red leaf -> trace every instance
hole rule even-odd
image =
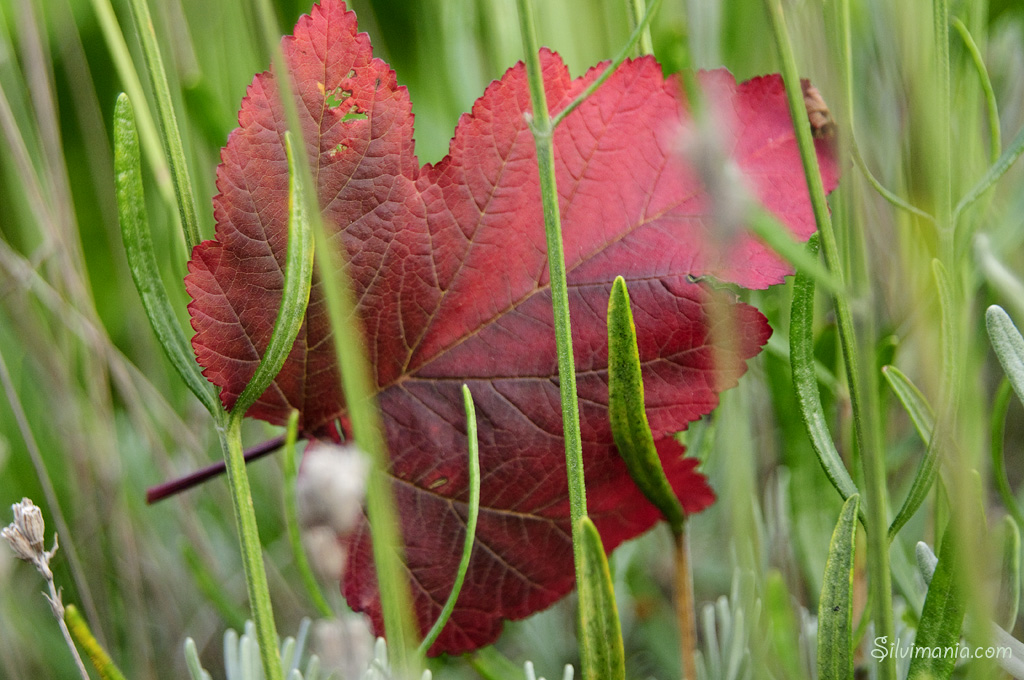
[[[505,619],[518,619],[549,605],[573,588],[573,571],[556,357],[535,149],[523,116],[530,108],[524,68],[518,64],[493,84],[460,121],[446,159],[421,168],[414,153],[410,99],[386,64],[372,57],[368,39],[339,0],[324,0],[283,42],[325,221],[347,256],[384,415],[416,612],[423,631],[433,623],[450,591],[461,549],[468,494],[465,430],[459,386],[468,382],[477,403],[483,477],[477,544],[457,609],[431,653],[465,651],[495,640]],[[732,387],[772,332],[758,311],[689,277],[709,276],[755,289],[778,283],[791,269],[752,238],[744,235],[723,248],[709,217],[709,199],[678,148],[688,117],[676,80],[665,80],[653,58],[629,61],[556,130],[555,146],[579,387],[589,510],[609,550],[657,522],[657,511],[640,496],[615,451],[607,416],[607,350],[605,312],[611,281],[621,273],[628,281],[638,332],[649,416],[669,478],[690,513],[714,501],[708,483],[669,435],[716,407],[719,391]],[[281,295],[287,215],[287,167],[283,145],[284,119],[272,73],[255,76],[218,168],[217,239],[196,246],[186,279],[198,358],[229,408],[250,378],[269,339]],[[803,240],[815,228],[780,79],[773,75],[739,85],[723,70],[701,76],[712,97],[733,112],[729,148],[750,190]],[[298,407],[306,434],[325,434],[344,408],[322,292],[315,283],[306,323],[280,375],[248,414],[280,425]],[[379,632],[382,624],[365,521],[353,536],[343,591],[353,608],[370,613]],[[556,53],[541,54],[548,99],[553,113],[567,105],[605,66],[573,81]],[[827,188],[836,184],[834,162],[821,152]]]

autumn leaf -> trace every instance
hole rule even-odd
[[[457,608],[431,653],[468,651],[497,639],[504,619],[522,618],[562,598],[574,585],[566,475],[551,302],[534,142],[523,115],[531,109],[524,67],[520,63],[491,85],[457,127],[447,158],[421,168],[414,150],[409,94],[384,62],[373,58],[368,38],[339,0],[324,0],[283,41],[319,201],[332,241],[348,261],[382,409],[418,624],[426,631],[450,593],[460,554],[468,499],[466,444],[460,385],[469,384],[478,408],[482,487],[477,541]],[[787,265],[748,234],[717,236],[711,202],[681,148],[688,117],[678,81],[665,79],[653,58],[628,61],[556,130],[554,139],[581,407],[581,421],[589,510],[608,550],[651,527],[660,516],[633,485],[615,449],[608,419],[606,304],[613,279],[622,274],[629,285],[646,388],[648,416],[669,479],[689,513],[713,503],[713,492],[670,435],[716,407],[719,392],[733,386],[772,332],[762,315],[727,292],[692,278],[705,276],[751,288],[767,288],[791,272]],[[197,358],[229,409],[249,379],[269,338],[281,296],[287,224],[287,166],[283,144],[284,116],[272,72],[254,77],[217,171],[216,239],[196,246],[186,279]],[[701,82],[729,112],[727,146],[748,190],[803,240],[815,229],[780,78],[771,75],[739,85],[723,71],[703,74]],[[323,293],[315,281],[306,321],[283,370],[247,415],[279,424],[297,407],[306,436],[328,436],[344,408]],[[382,627],[367,526],[365,520],[346,541],[350,553],[342,589],[352,608],[369,613],[379,633]],[[556,53],[540,54],[551,112],[564,108],[605,66],[573,80]],[[834,162],[821,152],[827,189],[836,184]]]

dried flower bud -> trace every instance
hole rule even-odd
[[[14,524],[29,542],[35,552],[43,552],[45,526],[41,511],[29,498],[23,498],[21,502],[13,505],[14,517]]]
[[[8,526],[0,530],[0,534],[8,543],[18,558],[26,561],[35,562],[39,553],[33,549],[32,545],[20,530],[16,524],[13,523]]]

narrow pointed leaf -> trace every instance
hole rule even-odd
[[[475,407],[469,387],[463,384],[462,388],[467,426],[467,440],[469,456],[469,484],[470,488],[469,505],[462,554],[451,592],[437,620],[424,638],[418,650],[418,655],[425,655],[440,634],[455,608],[468,568],[474,546],[480,505],[480,473],[479,450]]]
[[[947,650],[955,648],[959,644],[966,606],[959,582],[961,577],[957,541],[953,533],[951,522],[943,537],[937,564],[931,578],[914,645],[913,654],[907,680],[947,680],[952,674],[956,661],[955,654],[933,654],[932,649]]]
[[[1024,403],[1024,339],[1019,331],[1007,313],[1000,306],[994,305],[989,307],[986,313],[986,323],[991,343],[998,359],[1018,398]]]
[[[187,386],[214,417],[222,411],[211,384],[205,380],[174,312],[160,276],[145,208],[141,169],[139,141],[132,105],[126,94],[122,93],[117,99],[114,116],[115,185],[122,235],[130,271],[152,328],[164,352]]]
[[[643,379],[635,327],[630,306],[628,289],[621,275],[614,280],[608,306],[608,337],[609,417],[616,446],[625,463],[630,476],[644,495],[664,516],[675,534],[682,533],[685,520],[685,513],[663,470],[645,410]]]
[[[607,560],[598,530],[588,516],[580,519],[584,561],[578,586],[581,628],[580,635],[580,646],[583,680],[619,680],[625,678],[625,663],[622,636],[612,580]]]
[[[817,663],[819,680],[847,680],[855,675],[852,651],[853,569],[859,495],[853,495],[844,504],[831,538],[818,611]]]
[[[288,230],[284,278],[279,311],[268,343],[258,367],[232,408],[232,417],[242,417],[248,409],[264,392],[280,371],[292,349],[304,321],[310,294],[314,259],[314,239],[309,221],[305,213],[306,207],[305,188],[303,184],[303,174],[295,168],[291,132],[286,132],[284,136],[289,169]]]
[[[827,477],[843,498],[846,500],[859,493],[836,448],[827,424],[822,404],[814,366],[813,341],[813,322],[815,286],[814,278],[800,270],[794,283],[790,333],[790,359],[796,396],[801,416],[816,454]],[[817,233],[808,240],[806,251],[815,258],[818,252],[818,237]]]

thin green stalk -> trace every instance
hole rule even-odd
[[[979,78],[985,97],[990,135],[990,163],[995,163],[1000,155],[1001,147],[1001,130],[999,120],[998,105],[989,75],[979,48],[965,25],[959,18],[954,17],[951,24],[956,29],[971,57]]]
[[[951,127],[952,123],[949,48],[949,0],[933,0],[933,20],[935,59],[933,64],[935,81],[934,97],[935,135],[930,143],[935,144],[933,160],[935,209],[939,230],[939,260],[951,267],[953,260],[953,248],[952,163]]]
[[[194,190],[188,168],[164,66],[148,6],[146,0],[130,0],[129,5],[137,27],[163,133],[162,137],[169,164],[183,230],[189,253],[201,241]]]
[[[375,397],[376,393],[365,352],[364,339],[347,273],[338,261],[321,226],[317,231],[317,267],[324,282],[323,290],[332,328],[332,336],[355,442],[370,458],[372,465],[367,481],[366,502],[371,531],[372,546],[390,658],[393,666],[411,674],[416,658],[413,653],[417,633],[412,618],[411,595],[403,564],[403,545],[394,501],[387,446]]]
[[[301,580],[311,601],[321,616],[328,618],[334,617],[334,613],[323,594],[311,568],[302,545],[298,517],[296,494],[296,484],[298,469],[296,458],[296,450],[299,411],[293,410],[289,418],[283,450],[283,475],[284,517],[293,558]]]
[[[596,91],[630,55],[633,48],[638,42],[663,0],[653,0],[637,26],[633,31],[627,43],[619,53],[597,78],[564,108],[550,120],[549,128],[552,132],[566,117]],[[536,112],[536,100],[534,100],[535,117],[533,130],[536,137],[538,130],[537,125],[539,121]],[[545,99],[544,114],[544,120],[548,120],[548,113]],[[535,36],[532,42],[536,53],[537,43]],[[530,66],[529,53],[527,53],[527,66],[529,71]],[[545,97],[541,87],[541,98]],[[534,61],[538,56],[534,54]],[[522,18],[522,9],[519,14]],[[524,31],[524,42],[526,34]],[[531,89],[533,84],[531,80]]]
[[[584,481],[579,411],[571,333],[565,262],[555,176],[552,120],[549,115],[538,53],[531,0],[517,0],[533,113],[531,125],[536,147],[554,313],[554,318],[570,503],[570,510],[577,583],[582,579],[581,569],[583,557],[580,519],[586,515],[586,492]]]
[[[880,447],[875,413],[868,403],[862,382],[851,311],[846,295],[834,297],[839,329],[840,340],[849,386],[856,444],[861,454],[864,473],[868,541],[869,587],[873,595],[875,629],[877,635],[894,639],[894,624],[887,536],[887,502],[885,461]],[[765,0],[779,51],[787,96],[816,221],[821,234],[823,251],[830,271],[842,282],[843,276],[838,249],[825,196],[810,128],[806,115],[798,72],[780,0]],[[879,680],[896,680],[895,659],[887,658],[880,661]]]
[[[218,433],[226,465],[235,521],[238,533],[249,602],[256,628],[263,668],[267,680],[283,680],[279,655],[276,627],[274,619],[254,508],[242,450],[241,431],[242,414],[229,416],[226,426],[218,426]]]
[[[379,410],[375,399],[376,389],[367,358],[364,337],[357,313],[351,284],[342,262],[329,243],[315,192],[306,192],[307,212],[317,244],[316,265],[325,283],[323,287],[342,384],[355,441],[370,458],[372,465],[367,482],[366,503],[383,617],[392,665],[402,673],[414,674],[417,659],[413,653],[417,631],[413,620],[412,599],[404,567],[403,546],[389,473],[390,461]],[[275,73],[284,75],[288,70],[279,42],[274,10],[268,0],[260,0],[257,4],[262,29]],[[288,78],[279,76],[275,80],[289,130],[301,131],[298,114]],[[295,166],[305,186],[315,187],[309,168],[304,144],[295,144]]]
[[[91,0],[92,5],[119,78],[131,100],[142,107],[137,111],[141,141],[148,161],[153,171],[158,189],[162,197],[169,207],[176,208],[176,202],[170,170],[162,148],[156,124],[148,107],[141,104],[146,101],[144,91],[126,42],[110,0]]]
[[[633,54],[642,55],[653,55],[653,43],[651,37],[649,25],[649,21],[645,22],[645,0],[627,0],[627,12],[629,16],[632,29],[635,30],[640,27],[643,27],[637,47],[639,48]]]
[[[467,385],[463,384],[462,391],[467,422],[467,436],[469,459],[469,489],[470,493],[463,550],[451,592],[438,618],[419,646],[417,653],[421,657],[425,655],[441,633],[455,608],[468,568],[474,544],[480,503],[480,473],[479,450],[475,409],[471,393]]]
[[[304,320],[310,293],[314,253],[313,239],[306,211],[305,186],[296,165],[290,133],[285,133],[285,144],[289,166],[289,223],[285,273],[280,308],[267,346],[253,376],[235,402],[225,424],[219,424],[218,429],[225,458],[234,511],[240,539],[244,572],[266,680],[282,679],[277,635],[247,474],[241,439],[241,424],[247,410],[269,386],[280,370],[292,347]]]

